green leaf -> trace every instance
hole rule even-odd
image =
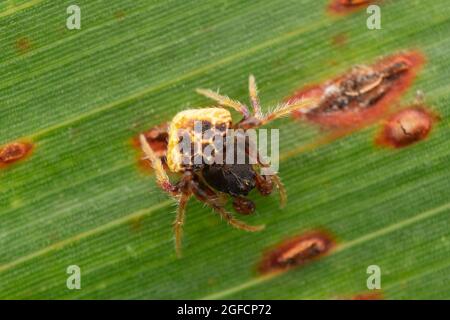
[[[22,140],[32,141],[35,146],[30,157],[0,170],[0,298],[51,298],[74,299],[99,298],[141,299],[170,298],[324,299],[345,298],[366,292],[367,266],[380,265],[382,293],[386,299],[425,298],[450,298],[449,177],[449,88],[450,7],[447,1],[381,1],[382,30],[367,30],[365,9],[343,16],[333,16],[327,11],[328,1],[304,0],[243,1],[237,0],[206,1],[76,0],[81,9],[81,30],[66,29],[67,8],[74,1],[16,0],[0,4],[0,111],[0,145]],[[183,258],[176,258],[171,224],[177,207],[155,184],[154,177],[138,167],[139,152],[132,147],[131,139],[141,132],[170,119],[178,111],[211,103],[194,92],[197,87],[217,89],[236,99],[247,102],[247,79],[250,72],[257,77],[263,106],[273,106],[305,84],[320,82],[338,75],[356,64],[369,63],[384,55],[411,49],[422,51],[428,59],[413,85],[402,98],[402,104],[412,103],[417,89],[425,93],[426,101],[442,118],[426,141],[396,151],[375,147],[373,141],[380,127],[374,125],[332,142],[301,151],[325,134],[313,125],[284,119],[270,125],[280,129],[282,160],[279,173],[288,190],[288,205],[280,210],[277,195],[262,198],[256,192],[251,195],[257,206],[257,214],[242,219],[251,224],[266,224],[266,229],[258,233],[246,233],[227,226],[220,218],[195,200],[190,200],[184,229]],[[264,251],[285,239],[320,227],[336,237],[337,247],[326,256],[298,268],[270,276],[260,276],[256,270]],[[66,285],[68,265],[81,267],[81,290],[69,290]],[[343,35],[348,41],[337,46],[332,39]]]

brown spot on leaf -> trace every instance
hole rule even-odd
[[[285,271],[294,267],[301,266],[326,254],[335,246],[335,242],[327,233],[320,231],[312,231],[296,237],[290,238],[284,241],[265,253],[263,258],[258,268],[259,272],[263,274],[274,272]]]
[[[27,37],[23,37],[16,40],[16,49],[20,54],[24,54],[28,52],[31,48],[31,42]]]
[[[346,45],[348,40],[347,35],[343,33],[339,33],[335,35],[331,38],[331,43],[336,47],[340,48]]]
[[[358,294],[352,297],[351,300],[383,300],[383,296],[381,292],[377,291],[375,292],[370,292],[366,293]]]
[[[383,127],[376,141],[378,145],[395,148],[405,147],[425,139],[429,134],[432,129],[434,122],[438,120],[439,117],[425,108],[420,106],[413,106],[399,111],[385,120]]]
[[[330,0],[330,2],[328,6],[328,10],[331,14],[335,14],[342,15],[349,14],[360,10],[367,7],[370,4],[372,4],[378,1],[373,0]]]
[[[29,154],[33,147],[32,143],[18,142],[14,142],[4,146],[0,150],[0,168],[4,167],[11,164],[23,159]]]
[[[168,144],[168,123],[163,123],[152,128],[142,133],[145,137],[150,146],[156,154],[161,160],[164,165],[166,164],[166,156]],[[143,155],[140,151],[139,156],[139,164],[147,170],[151,169],[151,165],[148,160],[143,159]],[[139,139],[140,134],[134,138],[132,143],[135,148],[141,151],[141,146]]]
[[[126,15],[126,14],[123,10],[119,10],[114,13],[114,17],[119,21],[121,21],[125,19]]]
[[[337,129],[348,128],[357,128],[374,122],[386,116],[388,111],[399,98],[403,95],[413,82],[418,71],[425,61],[424,57],[419,52],[408,52],[388,56],[371,65],[363,65],[354,67],[338,77],[323,83],[306,86],[298,91],[286,100],[291,102],[303,98],[319,98],[319,104],[308,110],[296,111],[292,113],[294,118],[307,120],[319,124],[324,127]]]

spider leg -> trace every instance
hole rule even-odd
[[[315,108],[318,102],[318,99],[308,98],[303,99],[294,101],[279,105],[269,112],[261,117],[258,126],[264,125],[276,119],[289,115],[292,111],[296,110],[301,112],[306,113]]]
[[[256,173],[256,187],[260,194],[264,196],[267,196],[271,194],[273,190],[273,183],[269,176],[265,175],[261,175],[258,173]]]
[[[264,225],[252,226],[245,223],[233,217],[233,215],[226,210],[223,206],[218,204],[214,197],[207,196],[213,192],[213,190],[204,185],[199,185],[198,182],[192,181],[191,184],[192,191],[197,198],[209,206],[232,226],[238,229],[245,230],[245,231],[254,232],[259,231],[264,229],[265,227]]]
[[[279,105],[265,115],[260,112],[248,118],[244,118],[234,126],[238,129],[242,129],[246,130],[260,127],[278,118],[283,117],[288,115],[295,110],[303,113],[307,113],[316,108],[319,102],[319,98],[306,98],[294,101]]]
[[[245,223],[233,217],[233,215],[222,207],[218,206],[213,206],[213,209],[224,219],[232,226],[235,228],[246,231],[251,232],[255,232],[263,230],[265,227],[265,225],[252,226]]]
[[[256,179],[256,187],[262,196],[266,196],[272,193],[274,184],[278,190],[280,197],[280,207],[282,208],[286,205],[287,199],[287,193],[283,184],[279,176],[275,174],[271,175],[263,175],[257,174]]]
[[[286,205],[287,199],[287,193],[285,188],[278,175],[274,172],[270,175],[262,175],[256,172],[256,186],[259,192],[263,195],[267,195],[271,194],[273,189],[273,184],[277,187],[280,197],[280,207],[282,208]],[[269,167],[269,165],[262,163],[260,155],[258,152],[257,157],[257,164],[265,168]]]
[[[252,200],[242,196],[234,196],[233,199],[233,207],[237,213],[244,215],[249,215],[253,213],[255,209],[255,205]]]
[[[250,113],[245,105],[226,96],[221,95],[218,93],[214,91],[207,89],[197,89],[196,92],[211,99],[216,101],[219,105],[228,107],[232,108],[238,112],[242,114],[245,120],[246,119],[250,117]]]
[[[174,231],[175,237],[175,243],[176,253],[178,257],[181,257],[181,243],[183,230],[183,226],[185,218],[185,215],[187,203],[191,195],[188,193],[182,192],[179,197],[176,218],[173,224]]]
[[[165,191],[173,196],[178,196],[178,187],[172,184],[169,179],[165,171],[160,158],[158,157],[148,143],[144,135],[141,133],[140,138],[141,147],[146,156],[144,157],[151,162],[152,167],[155,171],[156,176],[158,185]]]
[[[258,95],[257,87],[254,75],[250,75],[249,78],[249,91],[250,99],[253,109],[254,116],[257,118],[261,118],[263,116],[262,115],[259,98]]]
[[[162,165],[160,158],[156,156],[156,155],[148,143],[144,135],[140,135],[140,140],[142,149],[146,155],[146,159],[150,161],[152,166],[155,171],[158,185],[165,191],[177,199],[178,203],[176,218],[173,224],[175,239],[175,243],[176,253],[178,257],[181,257],[181,249],[182,229],[184,222],[187,203],[191,195],[191,192],[187,186],[191,175],[185,175],[178,185],[172,185]]]
[[[273,184],[277,187],[280,197],[280,207],[282,208],[286,205],[287,199],[287,193],[285,188],[281,180],[277,174],[273,174],[275,175],[271,175],[270,178]]]

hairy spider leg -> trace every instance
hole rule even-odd
[[[218,93],[208,89],[196,89],[197,93],[205,96],[215,101],[220,105],[230,107],[234,109],[243,115],[243,120],[236,126],[239,128],[250,129],[262,126],[278,118],[289,115],[292,111],[297,110],[305,112],[315,108],[319,100],[318,98],[307,98],[279,105],[265,115],[261,112],[261,108],[259,103],[259,99],[257,95],[257,88],[255,79],[253,75],[249,75],[249,93],[253,108],[254,113],[252,116],[245,105],[226,96],[221,95]]]
[[[256,187],[258,191],[259,191],[261,195],[266,196],[272,193],[274,184],[277,189],[280,197],[280,206],[281,208],[285,207],[287,200],[287,193],[285,188],[278,175],[274,173],[273,175],[261,175],[258,173],[256,173]]]
[[[179,197],[176,218],[174,222],[173,221],[173,226],[175,238],[175,245],[176,253],[178,257],[181,257],[182,238],[184,221],[185,219],[185,215],[186,211],[187,203],[191,195],[190,193],[181,192],[180,196]]]
[[[213,91],[209,89],[196,89],[196,92],[217,102],[219,105],[228,107],[232,108],[241,114],[246,119],[250,117],[250,113],[248,109],[245,105],[226,96],[221,95],[217,92]]]
[[[277,187],[280,197],[280,206],[281,208],[285,207],[285,206],[287,202],[287,193],[283,183],[282,184],[281,180],[277,174],[273,174],[275,175],[271,175],[270,178],[273,184]]]
[[[256,186],[259,192],[263,195],[268,195],[272,193],[272,187],[274,184],[277,188],[280,196],[280,207],[285,207],[287,200],[287,193],[285,188],[278,175],[275,172],[271,175],[261,175],[255,171],[256,175],[256,182],[257,182]],[[258,159],[253,159],[247,144],[245,150],[251,161],[256,161],[259,166],[266,168],[270,166],[261,162],[261,157],[258,151],[256,155]]]
[[[191,195],[191,192],[189,188],[189,181],[193,178],[190,172],[185,173],[181,181],[177,185],[173,185],[170,181],[163,167],[160,159],[156,155],[148,143],[144,135],[140,135],[140,140],[142,148],[146,156],[145,158],[151,161],[152,166],[155,171],[158,184],[161,188],[172,196],[177,200],[178,204],[176,218],[173,224],[175,239],[175,243],[176,253],[178,257],[181,257],[181,249],[182,229],[184,222],[187,203]]]
[[[253,201],[243,196],[232,196],[233,200],[233,207],[236,212],[243,215],[248,215],[253,213],[255,209],[255,205]]]
[[[303,98],[303,99],[278,105],[275,108],[264,115],[259,119],[260,121],[255,127],[263,126],[276,119],[290,115],[294,111],[299,111],[303,113],[306,113],[315,108],[316,108],[317,104],[320,101],[316,98]]]
[[[156,176],[158,185],[166,192],[173,196],[178,196],[178,187],[170,182],[169,177],[168,177],[160,159],[155,153],[151,147],[148,143],[144,135],[141,133],[140,138],[141,147],[145,155],[145,159],[150,161],[152,167],[155,171]]]
[[[250,99],[253,109],[253,113],[256,118],[261,118],[262,116],[259,97],[258,96],[258,92],[255,78],[252,74],[249,77],[249,93]]]
[[[215,192],[208,187],[204,185],[200,186],[197,181],[191,181],[191,188],[193,193],[198,199],[206,204],[210,207],[232,226],[245,231],[254,232],[262,230],[265,228],[265,225],[252,226],[245,223],[233,217],[233,215],[226,210],[223,206],[219,204],[214,200],[219,198],[217,197],[211,197],[210,194]]]

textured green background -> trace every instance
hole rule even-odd
[[[152,1],[144,0],[112,1],[86,0],[74,1],[14,0],[15,8],[0,4],[0,145],[22,138],[33,140],[37,146],[31,158],[0,171],[0,298],[272,298],[337,298],[366,292],[366,267],[374,263],[381,267],[383,296],[389,299],[418,298],[450,298],[449,176],[449,92],[450,5],[449,1],[385,0],[382,5],[382,30],[367,30],[364,10],[345,17],[331,17],[325,10],[328,1],[306,0],[240,1]],[[138,133],[172,117],[178,111],[193,106],[206,106],[208,101],[194,93],[196,87],[217,88],[235,98],[247,101],[247,76],[255,73],[264,105],[273,105],[306,83],[317,82],[335,76],[356,63],[365,63],[402,49],[420,49],[427,57],[427,63],[402,102],[411,102],[417,89],[425,91],[427,101],[443,118],[427,141],[398,151],[378,149],[372,143],[379,127],[373,126],[332,143],[284,158],[280,174],[290,195],[286,209],[279,210],[277,195],[265,199],[254,193],[258,213],[242,219],[253,224],[267,223],[266,230],[255,235],[230,228],[208,209],[194,200],[189,203],[184,240],[184,257],[176,260],[171,225],[176,207],[136,165],[137,152],[130,146],[130,139]],[[274,278],[258,278],[254,269],[265,249],[288,237],[320,226],[335,235],[339,243],[336,251],[327,257]],[[284,119],[272,125],[281,129],[281,154],[312,142],[322,134],[314,127]],[[69,31],[65,27],[67,5],[77,3],[82,9],[82,30]],[[73,263],[82,269],[82,290],[69,291],[66,287],[66,268]],[[332,37],[344,34],[348,40],[343,46],[333,44]]]

